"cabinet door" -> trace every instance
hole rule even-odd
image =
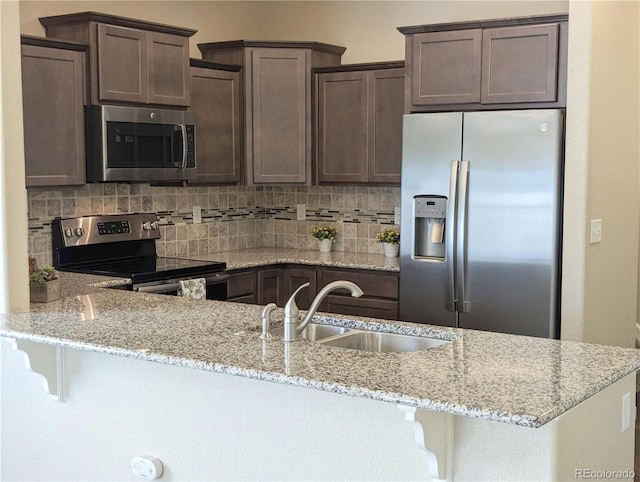
[[[358,285],[364,292],[364,297],[372,297],[387,298],[397,300],[399,295],[398,280],[398,274],[394,273],[344,269],[326,268],[322,270],[322,284],[323,286],[331,282],[339,280],[346,280],[351,281]],[[331,293],[335,294],[342,294],[349,295],[349,291],[345,289],[340,289]]]
[[[251,53],[250,95],[251,105],[247,136],[252,164],[250,183],[306,183],[310,147],[307,141],[310,129],[308,119],[310,107],[310,79],[308,78],[306,52],[298,49],[253,49]]]
[[[331,295],[327,295],[326,311],[334,313],[396,320],[398,319],[398,301],[377,299],[355,298],[347,296]]]
[[[227,283],[227,300],[230,301],[242,303],[249,303],[253,304],[257,302],[256,278],[256,274],[254,270],[248,270],[250,271],[230,272],[230,277]]]
[[[98,24],[97,28],[98,42],[98,66],[99,100],[104,101],[118,101],[142,103],[147,103],[148,97],[147,48],[147,42],[146,33],[138,30],[102,24]]]
[[[23,122],[24,126],[26,186],[79,185],[85,183],[85,159],[83,93],[84,65],[83,52],[25,45],[22,50]]]
[[[353,182],[358,183],[367,182],[367,161],[368,139],[367,110],[367,71],[345,72],[325,73],[317,75],[318,87],[318,182]],[[404,105],[401,97],[399,107],[401,113]]]
[[[368,149],[368,182],[400,183],[402,152],[402,122],[404,110],[404,69],[389,69],[385,70],[376,70],[369,72],[369,88]]]
[[[412,60],[411,101],[413,105],[428,105],[474,103],[480,102],[481,65],[482,49],[482,29],[476,29],[415,34],[412,39]]]
[[[272,302],[281,307],[283,306],[282,298],[283,294],[282,283],[282,268],[273,268],[271,269],[262,269],[257,272],[258,292],[258,304],[265,305]]]
[[[240,141],[240,109],[239,90],[240,80],[239,73],[226,71],[192,67],[191,71],[192,79],[192,109],[196,114],[196,164],[197,178],[188,184],[209,183],[232,183],[240,181],[241,146]]]
[[[148,103],[155,104],[186,106],[190,105],[191,83],[189,61],[189,47],[188,38],[179,36],[155,32],[147,32],[148,41],[147,48],[147,62],[149,85],[149,94]]]
[[[504,28],[488,29],[483,32],[482,87],[482,103],[550,102],[557,100],[558,52],[559,24],[548,24],[546,25],[522,26]]]
[[[335,290],[328,295],[322,304],[321,310],[330,312],[387,319],[398,319],[398,297],[399,293],[398,282],[399,277],[397,273],[381,272],[347,269],[323,268],[320,272],[321,286],[337,280],[346,280],[351,281],[358,285],[364,293],[361,298],[353,298],[346,289]]]
[[[296,297],[296,303],[300,309],[308,310],[315,296],[317,290],[316,281],[316,272],[315,268],[286,268],[283,273],[284,279],[283,305],[287,303],[286,302],[296,289],[305,283],[309,282],[310,286],[300,291]]]

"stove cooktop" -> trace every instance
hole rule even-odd
[[[107,260],[91,263],[85,263],[81,265],[69,266],[60,269],[65,271],[80,272],[89,274],[104,275],[117,277],[130,278],[134,284],[145,282],[190,277],[224,271],[227,264],[223,262],[164,257],[145,257],[141,258],[114,260]]]

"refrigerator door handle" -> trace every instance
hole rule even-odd
[[[466,260],[467,238],[466,233],[468,209],[468,186],[470,163],[469,161],[462,160],[460,164],[457,205],[458,209],[456,215],[456,275],[457,312],[462,313],[469,311],[466,297]]]
[[[454,225],[456,217],[457,190],[458,188],[458,173],[460,161],[452,160],[450,168],[450,175],[449,192],[447,212],[447,218],[445,222],[445,254],[448,266],[448,275],[449,281],[448,283],[447,310],[452,311],[456,311],[457,298],[456,293],[455,252],[455,232]],[[449,225],[448,234],[446,231]]]

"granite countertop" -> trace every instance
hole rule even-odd
[[[214,301],[200,301],[107,288],[127,281],[72,273],[61,273],[63,298],[47,304],[32,304],[29,312],[0,316],[1,336],[252,378],[287,384],[530,427],[539,427],[640,367],[640,350],[449,328],[331,314],[317,314],[314,321],[351,327],[421,335],[454,340],[438,348],[412,353],[376,353],[326,346],[304,340],[286,344],[278,337],[263,342],[259,337],[261,306]],[[273,319],[282,321],[283,311],[278,308]]]
[[[296,264],[325,266],[395,272],[399,272],[399,257],[387,258],[381,254],[335,252],[321,253],[317,250],[305,250],[290,248],[258,248],[232,251],[218,252],[212,255],[198,255],[194,258],[227,262],[227,270],[232,270],[279,264]]]

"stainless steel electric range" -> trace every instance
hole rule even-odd
[[[54,265],[58,270],[126,278],[132,280],[127,288],[135,291],[176,295],[182,279],[205,278],[207,286],[207,299],[226,300],[227,292],[226,284],[229,277],[226,273],[226,263],[220,262],[157,256],[155,241],[161,237],[156,213],[137,213],[133,214],[88,216],[71,218],[58,218],[52,221],[52,240]]]

